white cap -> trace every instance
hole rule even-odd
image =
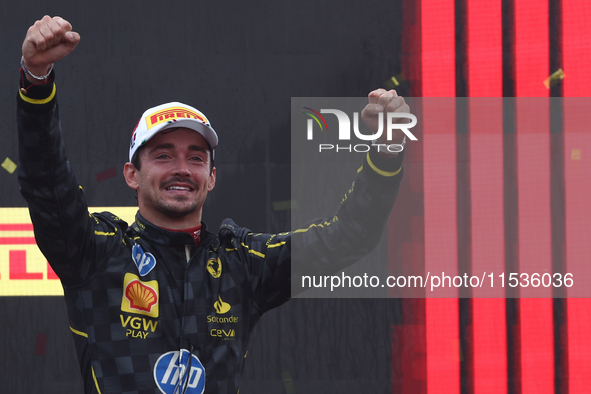
[[[134,154],[138,148],[146,143],[155,135],[163,130],[171,128],[186,128],[194,130],[203,136],[209,145],[213,158],[214,150],[218,143],[218,138],[216,133],[203,113],[193,107],[177,102],[171,102],[154,107],[145,111],[133,132],[130,144],[129,155],[129,161],[131,162]]]

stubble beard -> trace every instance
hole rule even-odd
[[[171,199],[167,200],[161,195],[156,198],[154,202],[154,206],[156,210],[169,217],[176,218],[180,218],[194,213],[200,207],[200,197],[199,193],[196,199],[191,199],[186,196],[176,196]],[[189,180],[175,177],[175,178],[170,179],[166,182],[162,182],[160,186],[160,190],[165,190],[169,185],[175,182],[180,182],[187,183],[198,193],[200,189],[199,185]]]
[[[167,216],[175,218],[179,218],[191,214],[195,212],[199,206],[199,200],[194,200],[190,201],[183,197],[177,197],[174,202],[168,201],[163,200],[165,199],[160,198],[155,201],[155,207],[158,211]]]

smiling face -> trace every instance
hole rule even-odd
[[[202,208],[208,194],[215,186],[215,168],[210,169],[211,154],[207,141],[198,133],[185,127],[162,131],[150,139],[140,153],[141,171],[130,163],[125,164],[124,173],[127,184],[137,191],[139,209],[141,214],[149,221],[158,226],[171,229],[184,229],[197,226],[201,223]]]

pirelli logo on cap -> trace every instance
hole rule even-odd
[[[182,107],[173,107],[158,111],[146,117],[147,128],[148,130],[162,123],[182,119],[196,119],[200,121],[205,124],[209,123],[207,119],[202,115],[198,113]]]

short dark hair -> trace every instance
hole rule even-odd
[[[141,152],[145,149],[146,145],[142,145],[137,149],[132,158],[131,162],[134,167],[139,171],[141,168],[141,162],[140,158]],[[213,152],[210,148],[209,150],[210,154],[210,174],[212,174],[214,166],[214,157]]]

